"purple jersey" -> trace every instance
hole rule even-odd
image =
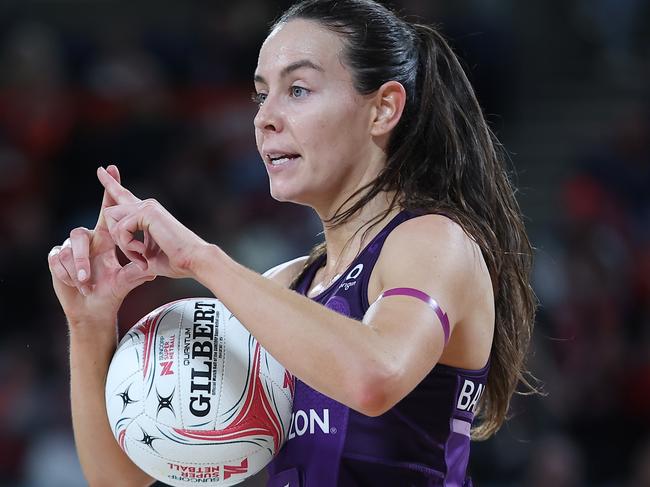
[[[466,487],[472,485],[466,475],[470,446],[470,431],[477,403],[486,385],[489,365],[479,370],[465,370],[438,364],[417,387],[389,411],[378,417],[365,416],[316,391],[297,379],[290,432],[286,443],[269,467],[269,487],[300,487],[425,486]],[[403,210],[370,242],[342,275],[314,300],[344,315],[361,320],[368,309],[368,280],[388,234],[399,224],[418,215]],[[321,256],[306,270],[296,289],[299,293],[306,294],[318,268],[324,264],[325,256]]]

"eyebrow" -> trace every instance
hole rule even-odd
[[[304,59],[292,63],[283,68],[280,74],[280,76],[282,79],[294,71],[303,68],[309,68],[320,72],[324,72],[323,68],[306,59]],[[268,84],[264,78],[260,75],[256,74],[254,76],[254,81],[263,83]]]

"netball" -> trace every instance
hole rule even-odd
[[[106,382],[106,406],[111,429],[121,448],[138,467],[151,476],[170,485],[184,485],[198,481],[205,484],[223,486],[234,485],[253,475],[265,467],[282,446],[289,430],[293,396],[293,378],[273,357],[269,355],[221,302],[213,298],[193,298],[168,303],[145,316],[125,334],[118,346],[110,365]]]

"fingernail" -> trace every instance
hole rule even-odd
[[[87,274],[85,270],[82,269],[78,271],[78,279],[79,281],[83,281],[86,280],[87,276]]]
[[[81,286],[80,289],[81,294],[84,296],[88,296],[89,294],[89,290],[87,286]]]

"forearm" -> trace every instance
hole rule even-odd
[[[71,326],[70,337],[71,405],[75,443],[81,465],[89,485],[93,487],[114,486],[140,486],[149,485],[152,480],[131,462],[126,455],[119,447],[110,429],[105,404],[105,383],[107,372],[116,344],[117,337],[114,327],[96,327],[103,332]]]
[[[236,263],[216,246],[210,246],[200,253],[194,265],[194,272],[197,280],[210,289],[274,357],[300,379],[315,389],[355,409],[361,409],[366,387],[376,379],[381,381],[386,361],[382,359],[385,347],[375,330],[357,321],[330,310]]]

